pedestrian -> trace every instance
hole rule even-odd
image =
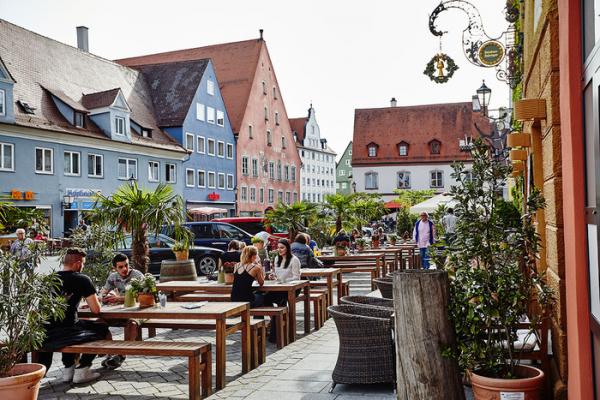
[[[446,215],[445,214],[441,222],[445,232],[445,236],[447,244],[452,244],[456,237],[456,230],[457,218],[454,214],[454,210],[448,207]]]
[[[433,244],[435,240],[435,227],[432,221],[429,220],[427,211],[420,214],[420,219],[416,223],[413,232],[413,237],[419,249],[421,258],[422,265],[425,270],[430,268],[428,250],[429,246]]]
[[[252,239],[252,243],[256,248],[258,252],[258,256],[264,267],[266,261],[268,261],[268,249],[269,233],[265,231],[261,231],[255,235]]]
[[[79,227],[82,231],[86,232],[88,227],[83,217],[79,221],[79,222],[78,229]]]
[[[25,261],[29,257],[31,256],[31,252],[30,247],[34,242],[31,238],[26,238],[25,235],[26,234],[25,229],[20,228],[15,231],[17,238],[11,245],[10,250],[10,254],[17,256],[21,261]]]

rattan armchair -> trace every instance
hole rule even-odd
[[[381,294],[383,298],[388,299],[393,299],[393,283],[392,279],[385,277],[387,278],[383,278],[375,279],[374,281]]]
[[[331,393],[338,383],[347,384],[395,383],[395,350],[393,336],[393,322],[392,317],[393,311],[379,308],[350,305],[329,306],[329,313],[333,318],[337,328],[340,342],[337,362],[332,375],[333,383],[330,390]]]
[[[382,298],[369,296],[345,296],[340,299],[340,304],[354,305],[372,307],[383,308],[393,310],[393,301],[389,299]]]

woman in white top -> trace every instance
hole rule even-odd
[[[277,247],[278,255],[276,256],[274,264],[274,272],[269,274],[268,279],[284,283],[300,279],[301,273],[300,274],[301,265],[300,260],[292,254],[290,244],[287,239],[279,239]],[[287,293],[281,292],[268,292],[264,298],[264,302],[265,306],[270,306],[275,305],[280,307],[287,306]],[[269,340],[273,344],[276,340],[276,324],[274,319],[272,319]]]

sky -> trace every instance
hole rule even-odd
[[[76,26],[83,25],[89,28],[90,52],[108,59],[116,59],[139,55],[257,38],[262,28],[289,118],[304,117],[312,101],[322,135],[340,157],[353,135],[354,109],[389,107],[391,98],[396,97],[399,106],[469,101],[484,78],[492,91],[491,108],[508,106],[509,93],[507,84],[497,80],[495,68],[483,68],[471,65],[462,52],[462,32],[467,26],[467,16],[459,10],[446,10],[438,19],[438,27],[447,32],[442,38],[442,51],[454,59],[459,68],[448,83],[436,84],[423,74],[426,64],[439,51],[440,41],[429,32],[428,22],[429,14],[439,4],[439,0],[372,0],[368,1],[344,0],[276,0],[224,0],[214,1],[170,0],[165,2],[129,0],[0,0],[0,18],[61,42],[76,46]],[[505,0],[469,0],[479,9],[486,32],[492,38],[500,36],[507,26],[503,13]]]

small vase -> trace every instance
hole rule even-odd
[[[124,307],[128,308],[130,307],[134,307],[136,304],[136,300],[134,292],[130,290],[126,290],[124,300]]]
[[[224,271],[220,270],[218,272],[218,276],[217,281],[220,285],[221,284],[225,283],[225,275]]]
[[[138,300],[140,308],[144,308],[151,307],[155,305],[155,299],[153,295],[148,293],[142,293],[138,294]]]

